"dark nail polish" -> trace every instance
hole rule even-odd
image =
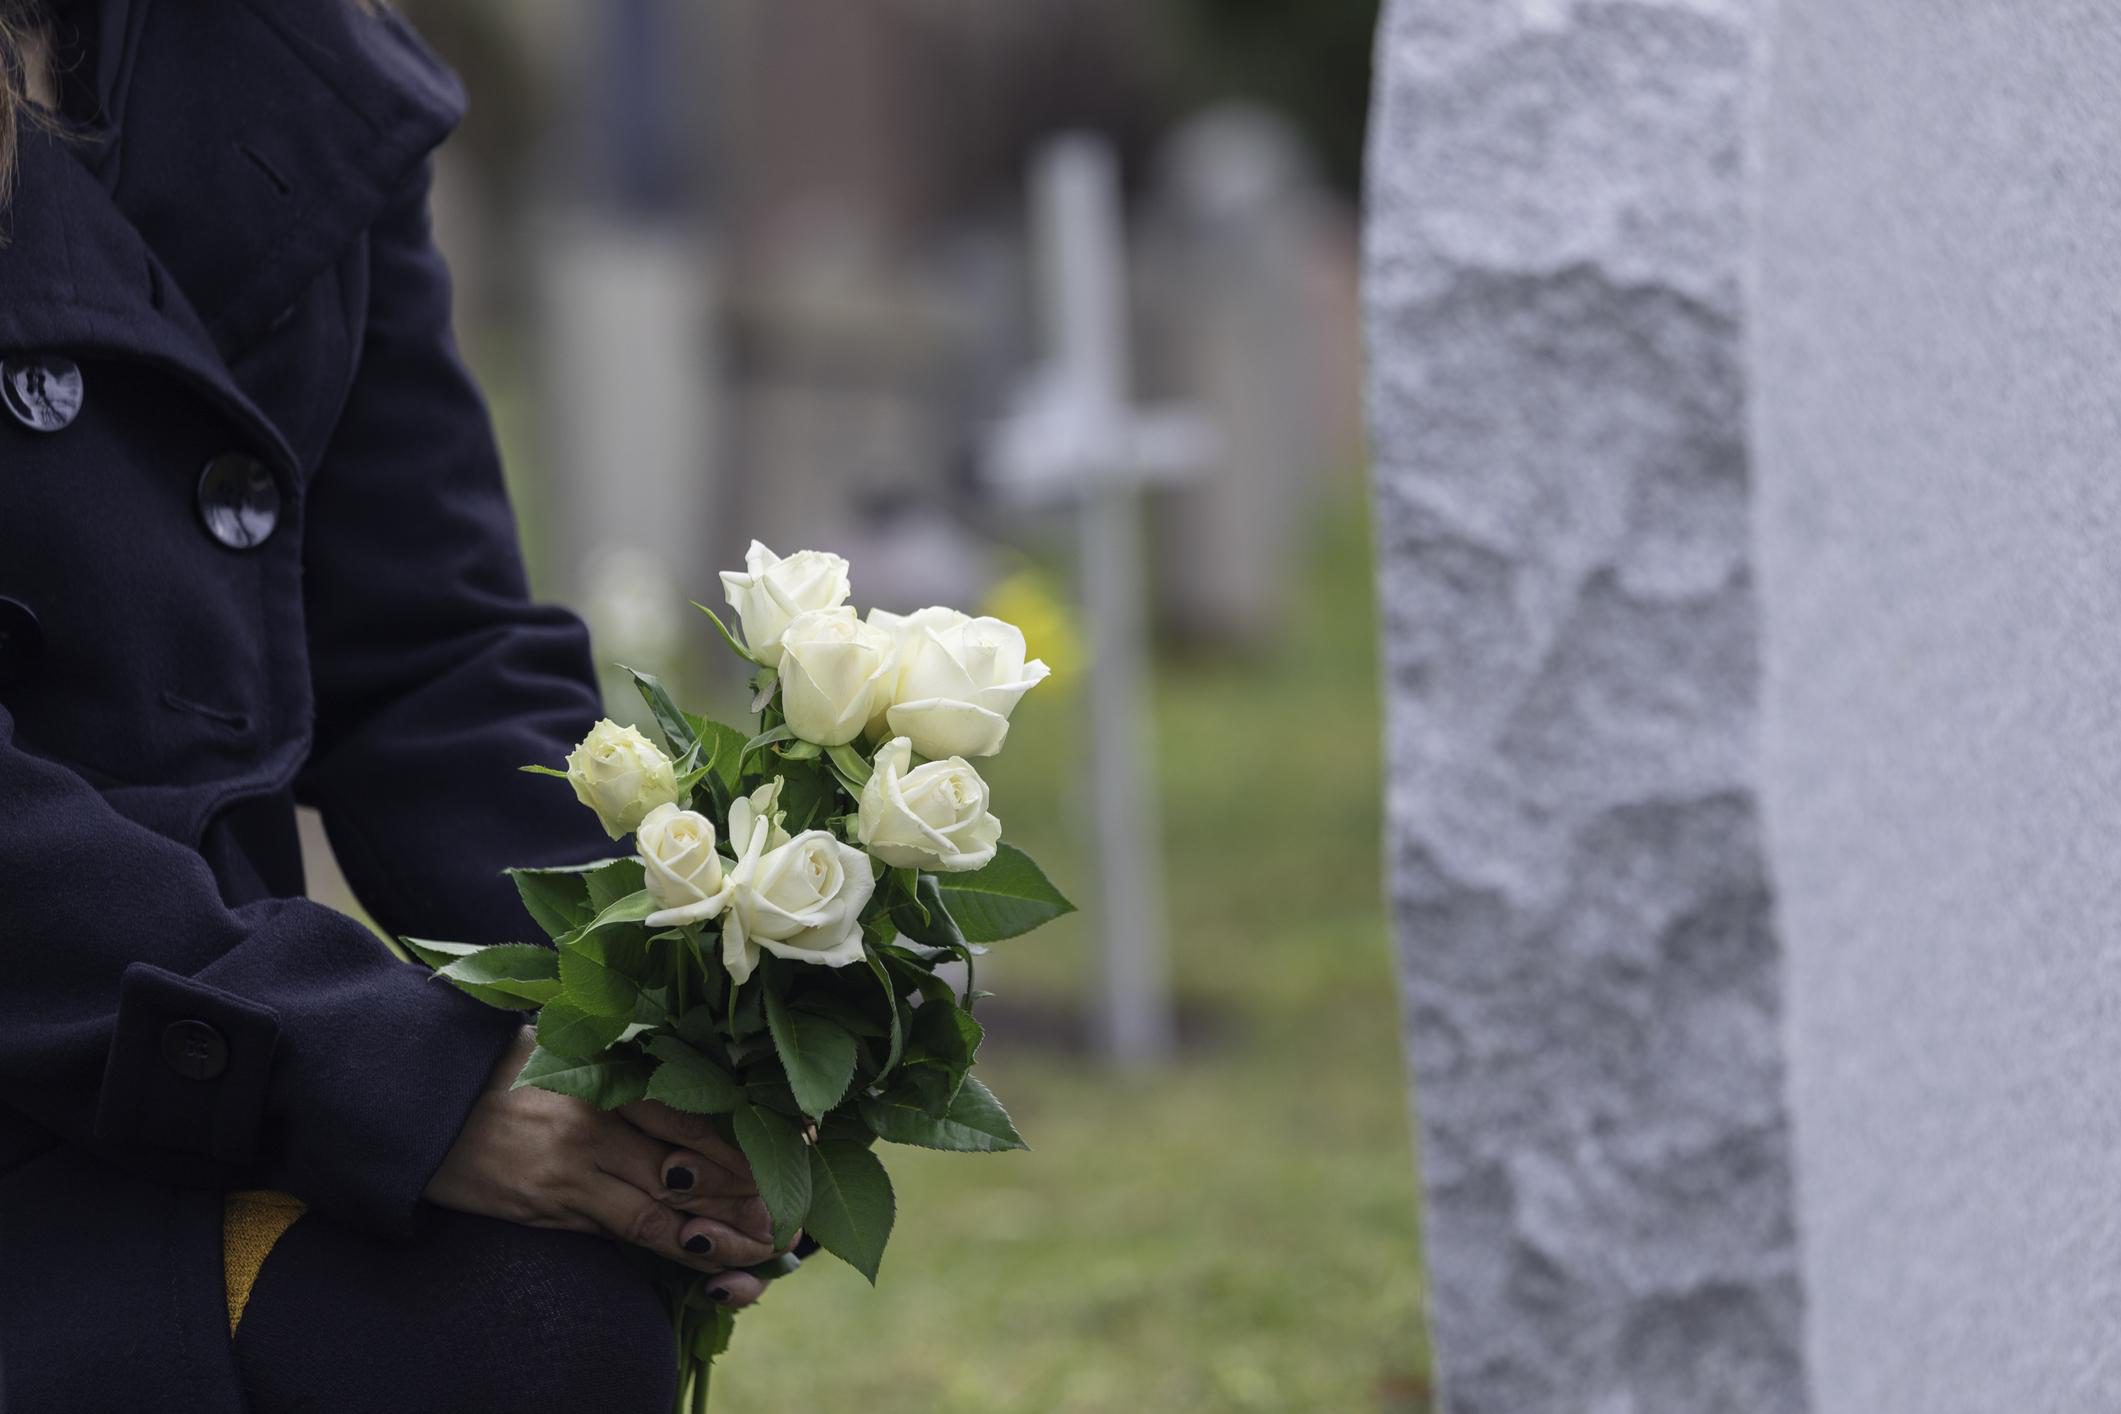
[[[792,1249],[792,1254],[799,1259],[807,1258],[820,1250],[820,1244],[806,1233],[797,1240]]]
[[[704,1234],[696,1234],[684,1241],[683,1245],[686,1250],[696,1255],[706,1255],[713,1251],[714,1245],[713,1240]]]
[[[684,1166],[673,1166],[664,1175],[666,1187],[671,1190],[680,1192],[689,1191],[695,1186],[696,1176],[693,1170]]]
[[[708,1293],[711,1299],[718,1303],[726,1303],[730,1296],[729,1288],[723,1286],[711,1287]]]

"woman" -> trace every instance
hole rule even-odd
[[[13,192],[0,224],[0,1065],[0,1405],[9,1410],[630,1410],[668,1407],[671,1340],[634,1251],[721,1272],[768,1257],[765,1218],[740,1157],[689,1117],[650,1104],[609,1116],[544,1091],[507,1089],[528,1048],[518,1025],[395,960],[360,923],[304,900],[294,805],[316,805],[360,899],[388,931],[491,943],[528,931],[502,866],[594,859],[610,849],[588,812],[515,766],[559,759],[599,711],[583,627],[566,613],[529,603],[487,417],[450,343],[447,276],[428,236],[428,155],[461,115],[456,84],[397,18],[352,0],[0,0],[0,163]],[[714,1288],[733,1305],[756,1298],[758,1282],[731,1270]]]

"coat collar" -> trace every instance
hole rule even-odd
[[[454,78],[395,15],[346,0],[78,0],[99,5],[98,87],[112,130],[109,150],[86,149],[48,133],[25,131],[14,205],[0,219],[0,349],[34,347],[146,358],[184,377],[255,433],[261,449],[292,470],[287,441],[240,389],[228,366],[319,274],[349,250],[462,115],[463,95]]]
[[[147,10],[118,120],[120,153],[114,190],[117,204],[167,264],[223,352],[231,353],[267,326],[312,278],[349,248],[463,114],[463,94],[455,79],[403,22],[385,8],[345,0],[125,0]]]

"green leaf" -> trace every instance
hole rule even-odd
[[[796,739],[792,728],[784,723],[748,739],[743,749],[743,754],[747,755],[766,746]]]
[[[1075,906],[1051,884],[1029,855],[1004,842],[989,865],[975,871],[935,876],[942,896],[965,939],[976,943],[991,942],[1020,935],[1074,910]]]
[[[857,1038],[881,1038],[890,1034],[887,1023],[866,1011],[848,997],[832,993],[810,992],[792,1004],[793,1011],[814,1015],[834,1022]]]
[[[707,615],[713,622],[727,644],[740,656],[746,660],[762,667],[767,665],[736,637],[716,613],[709,607],[696,601],[692,601],[694,607]]]
[[[732,1338],[736,1311],[726,1308],[716,1308],[707,1312],[698,1323],[693,1336],[693,1354],[697,1359],[710,1365],[716,1357],[726,1353]],[[700,1407],[705,1407],[704,1400],[696,1397]],[[704,1381],[707,1375],[703,1372],[700,1378]]]
[[[771,1216],[776,1245],[785,1245],[807,1221],[813,1195],[813,1175],[806,1146],[794,1120],[753,1104],[734,1111],[733,1129]]]
[[[904,1050],[905,1034],[900,1015],[899,994],[883,961],[873,953],[866,953],[865,957],[870,970],[882,986],[890,1014],[890,1047],[886,1061],[875,1079],[880,1082],[899,1066]]]
[[[671,758],[681,771],[696,763],[695,755],[700,749],[700,743],[686,716],[673,700],[661,681],[657,677],[620,664],[621,669],[631,677],[636,688],[648,706],[667,744]]]
[[[776,1056],[765,1065],[747,1067],[744,1084],[748,1102],[784,1115],[799,1122],[807,1121],[788,1084]]]
[[[603,928],[622,923],[640,923],[663,906],[644,888],[620,898],[599,910],[590,921],[574,931],[577,936],[588,936]]]
[[[894,1223],[895,1201],[888,1175],[857,1124],[836,1119],[825,1126],[810,1153],[811,1204],[804,1228],[824,1247],[863,1273],[873,1285]]]
[[[920,944],[937,949],[937,956],[947,953],[961,960],[966,968],[966,1005],[970,1004],[974,990],[976,946],[965,940],[946,902],[936,875],[924,873],[918,875],[917,900],[926,911],[926,922],[918,927],[904,926],[907,936]],[[907,910],[901,909],[897,917],[901,925],[911,925],[912,920]],[[934,990],[923,985],[924,996]]]
[[[400,936],[399,941],[409,952],[432,968],[438,969],[459,958],[482,951],[482,945],[418,939],[407,936]]]
[[[583,871],[587,882],[589,903],[593,913],[599,913],[644,889],[645,873],[643,864],[637,857],[623,856],[605,861]]]
[[[761,998],[762,987],[751,987],[741,991],[735,1003],[730,1020],[730,1034],[738,1038],[753,1036],[766,1029]]]
[[[560,992],[559,957],[552,948],[525,944],[506,944],[484,948],[455,958],[438,968],[436,974],[489,1005],[506,1008],[544,1005]]]
[[[785,1004],[771,976],[765,989],[766,1014],[773,1040],[797,1103],[806,1114],[820,1118],[843,1098],[852,1080],[856,1059],[855,1038],[838,1023],[810,1012],[795,1010]]]
[[[851,743],[826,748],[826,754],[840,774],[851,783],[851,793],[857,795],[873,774],[873,767]]]
[[[891,916],[904,936],[924,946],[962,955],[968,946],[941,893],[937,875],[916,872],[913,901],[894,904]]]
[[[593,932],[560,943],[558,974],[564,988],[564,999],[590,1015],[620,1019],[622,1024],[633,1022],[641,991],[635,980],[613,964],[601,939]]]
[[[822,826],[829,816],[842,808],[841,788],[831,774],[819,765],[785,763],[776,770],[783,780],[778,806],[785,812],[785,827],[792,836]]]
[[[537,1026],[538,1043],[555,1054],[574,1059],[589,1059],[611,1046],[630,1024],[627,1018],[591,1015],[562,995],[547,1004],[540,1010]]]
[[[864,1099],[859,1107],[862,1116],[879,1137],[892,1142],[960,1152],[997,1152],[1027,1148],[1002,1105],[977,1077],[967,1076],[942,1118],[931,1117],[921,1105],[898,1096]]]
[[[740,783],[742,774],[742,757],[748,736],[742,731],[711,719],[687,714],[687,721],[702,744],[702,764],[711,764],[714,773],[728,793],[733,794]]]
[[[556,939],[587,922],[594,912],[587,900],[587,885],[581,868],[560,870],[542,869],[512,869],[508,871],[528,912],[548,937]]]
[[[927,906],[919,898],[919,870],[909,867],[893,867],[888,870],[886,876],[891,886],[892,908],[909,908],[920,925],[925,928],[930,921]]]
[[[567,771],[539,764],[526,764],[518,767],[519,772],[556,778],[564,780],[569,779]]]
[[[733,1113],[745,1103],[744,1091],[727,1071],[675,1037],[661,1036],[651,1041],[647,1049],[661,1061],[647,1087],[648,1097],[689,1113],[714,1114]]]
[[[564,1057],[541,1046],[534,1050],[510,1088],[538,1087],[583,1099],[604,1110],[638,1101],[648,1094],[649,1074],[647,1066],[636,1056],[605,1053],[588,1059]]]
[[[983,1036],[983,1027],[972,1015],[961,1008],[946,992],[940,997],[928,997],[914,1011],[908,1050],[955,1071],[961,1071],[972,1064]]]
[[[675,1025],[679,1036],[697,1049],[705,1050],[721,1045],[720,1028],[709,1005],[695,1005],[677,1018]]]

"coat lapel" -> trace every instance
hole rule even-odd
[[[0,246],[0,351],[33,350],[140,359],[157,365],[185,381],[249,433],[257,449],[293,478],[298,464],[281,433],[240,389],[183,292],[63,137],[32,128],[22,133],[15,197],[0,222],[7,243]]]

